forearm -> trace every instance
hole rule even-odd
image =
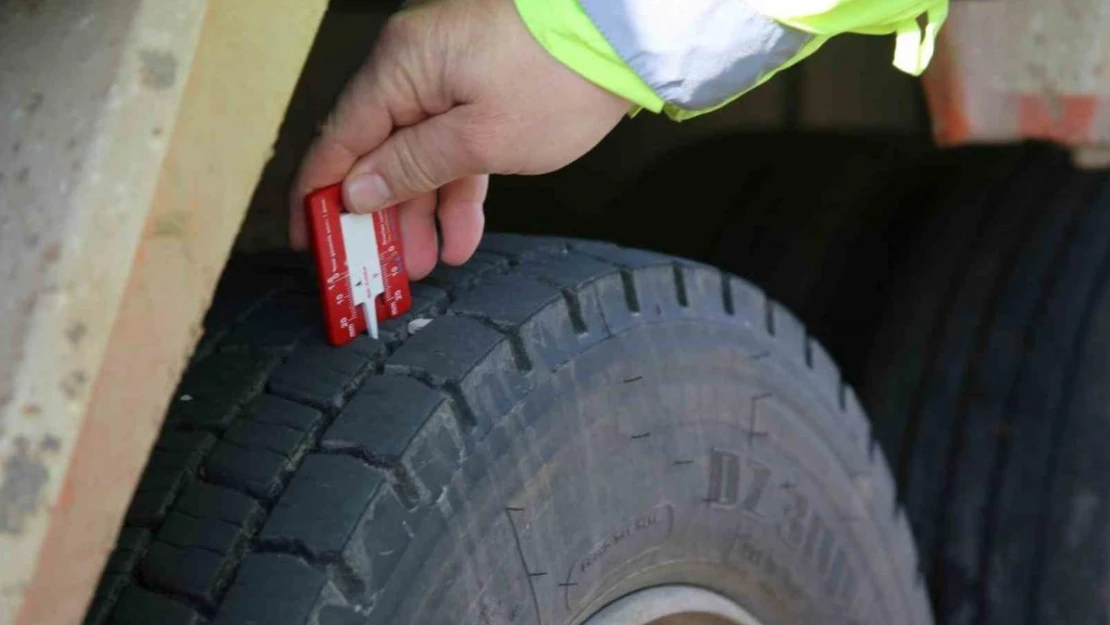
[[[588,79],[653,112],[664,112],[676,119],[686,119],[719,108],[812,54],[828,39],[843,32],[899,35],[895,65],[915,75],[927,65],[932,53],[932,39],[947,13],[947,0],[858,0],[816,3],[811,0],[672,0],[516,0],[517,6],[531,32],[552,55]],[[929,22],[923,37],[916,18],[926,14]],[[821,14],[808,5],[827,7]]]

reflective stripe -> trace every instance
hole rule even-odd
[[[665,103],[687,110],[712,108],[759,84],[764,78],[792,60],[814,39],[813,35],[780,23],[758,12],[743,0],[580,0],[583,8],[617,53]]]
[[[642,109],[658,113],[664,112],[665,104],[659,96],[633,72],[614,50],[583,9],[578,0],[515,0],[519,14],[532,35],[545,50],[564,65],[595,84],[626,99],[634,105],[630,111],[632,115]]]
[[[815,34],[834,35],[845,33],[856,33],[874,35],[897,34],[894,66],[907,73],[919,76],[929,64],[934,53],[936,38],[949,13],[949,0],[786,0],[744,0],[762,13],[792,27]],[[924,32],[918,21],[925,17]]]

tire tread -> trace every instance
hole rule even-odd
[[[205,572],[192,577],[156,576],[140,563],[121,594],[119,573],[106,577],[87,624],[110,622],[128,610],[127,593],[132,587],[172,602],[213,623],[234,623],[250,618],[269,623],[299,623],[324,605],[350,616],[370,608],[344,603],[353,593],[372,596],[386,584],[419,524],[436,520],[435,505],[463,505],[451,483],[466,484],[480,463],[462,463],[465,457],[509,444],[504,430],[492,424],[535,386],[536,381],[590,346],[628,328],[669,319],[714,319],[743,326],[767,345],[767,351],[749,355],[757,359],[774,355],[803,377],[840,420],[835,431],[845,430],[871,482],[887,474],[881,454],[873,454],[867,420],[850,390],[844,390],[837,367],[796,318],[746,282],[694,262],[598,242],[495,234],[487,236],[476,259],[462,268],[437,268],[427,283],[414,284],[414,311],[404,319],[383,323],[383,341],[362,339],[344,349],[325,348],[316,331],[319,319],[303,322],[306,272],[296,263],[287,263],[300,278],[285,282],[289,292],[269,295],[266,304],[233,317],[235,326],[198,358],[177,393],[191,395],[186,404],[213,408],[166,420],[166,437],[198,431],[212,437],[209,445],[169,480],[162,473],[135,496],[157,489],[164,496],[127,521],[129,527],[151,532],[157,549],[146,548],[142,558],[177,559],[182,573]],[[897,522],[894,489],[870,487],[861,499],[883,529],[893,568],[907,589],[914,588],[918,566],[908,525]],[[321,588],[316,604],[251,602],[251,596],[282,597],[294,583]],[[240,530],[222,540],[191,538],[189,527],[218,522]],[[930,609],[914,591],[904,599],[915,623],[931,623]],[[215,374],[230,363],[243,388]],[[267,311],[291,303],[293,309],[263,323]],[[220,557],[220,567],[203,568],[202,563]],[[432,320],[422,328],[408,322],[414,319]],[[771,328],[746,322],[766,318]],[[372,607],[388,615],[388,604]]]

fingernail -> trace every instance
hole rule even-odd
[[[391,194],[388,186],[385,181],[380,175],[367,173],[356,176],[349,181],[347,188],[348,211],[357,212],[368,212],[383,208],[391,202]]]

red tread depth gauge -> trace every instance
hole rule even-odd
[[[313,191],[305,200],[306,217],[319,281],[327,339],[333,346],[343,346],[366,330],[373,338],[378,338],[378,322],[404,315],[412,307],[408,277],[403,262],[403,253],[396,206],[368,215],[345,213],[343,209],[341,184]]]

